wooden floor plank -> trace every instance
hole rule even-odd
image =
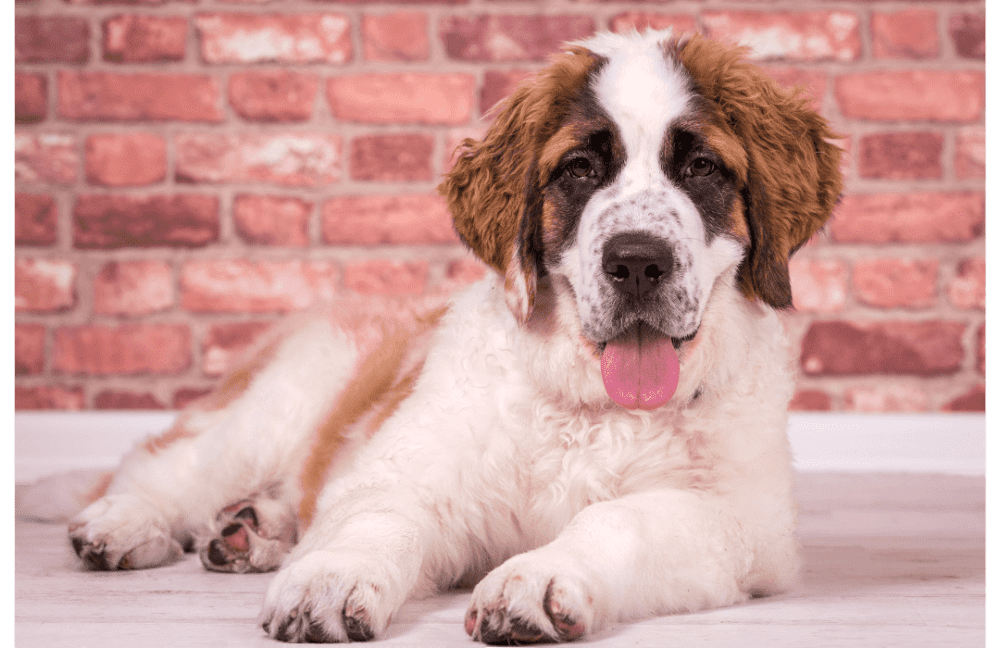
[[[640,646],[697,645],[701,648],[761,645],[773,648],[812,646],[906,646],[910,648],[949,646],[981,646],[985,644],[985,512],[984,479],[921,475],[810,475],[799,477],[800,531],[805,565],[801,584],[789,593],[722,610],[660,618],[613,627],[592,638],[588,646]],[[15,637],[18,647],[94,646],[201,647],[277,645],[265,639],[255,620],[271,575],[230,575],[205,572],[194,555],[161,569],[103,574],[81,570],[69,548],[64,527],[18,521],[15,525]],[[461,623],[470,592],[460,591],[408,604],[399,612],[382,646],[470,646]]]

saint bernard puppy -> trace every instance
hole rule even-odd
[[[110,570],[155,567],[196,549],[207,569],[234,572],[277,570],[259,617],[264,633],[283,642],[333,642],[377,639],[406,600],[462,585],[474,586],[464,628],[477,641],[505,644],[576,639],[616,621],[729,605],[788,589],[798,569],[793,478],[786,428],[793,359],[776,311],[791,306],[788,260],[828,219],[841,191],[840,153],[826,124],[801,97],[782,89],[741,58],[745,51],[696,36],[676,39],[666,32],[597,35],[572,45],[503,103],[483,141],[466,140],[441,187],[462,241],[495,272],[437,307],[341,303],[331,311],[288,322],[270,337],[209,396],[182,412],[174,428],[130,452],[69,525],[72,547],[90,567]]]

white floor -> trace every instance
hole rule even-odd
[[[969,647],[985,645],[985,498],[983,478],[932,475],[810,474],[799,477],[800,531],[806,565],[801,585],[790,593],[727,609],[618,626],[582,643],[595,646],[806,647],[844,646]],[[15,522],[16,561],[15,636],[17,647],[200,647],[277,645],[265,639],[255,620],[270,575],[229,575],[204,572],[194,555],[169,567],[144,571],[108,573],[86,572],[76,565],[62,526]],[[470,593],[463,591],[405,605],[381,646],[471,646],[461,624]]]

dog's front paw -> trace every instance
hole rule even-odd
[[[136,495],[128,494],[104,496],[86,508],[69,522],[69,538],[76,553],[88,567],[102,570],[139,569],[164,565],[181,556],[183,552],[181,545],[171,536],[169,524],[164,516],[149,503]]]
[[[269,587],[260,620],[263,630],[273,639],[289,642],[331,643],[349,641],[369,641],[381,635],[386,629],[395,610],[400,606],[405,595],[398,582],[398,571],[361,552],[314,551],[293,562],[278,573]]]
[[[465,618],[465,630],[472,638],[488,644],[512,645],[530,643],[574,640],[592,630],[594,619],[594,600],[587,587],[585,577],[563,561],[546,559],[539,555],[530,553],[516,556],[488,574],[474,589],[471,604]]]

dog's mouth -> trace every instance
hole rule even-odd
[[[628,409],[653,410],[667,403],[673,396],[678,386],[680,374],[680,363],[678,351],[683,343],[694,338],[697,332],[681,338],[667,336],[646,323],[636,322],[617,336],[606,342],[601,350],[601,369],[604,385],[608,395],[614,402]]]

